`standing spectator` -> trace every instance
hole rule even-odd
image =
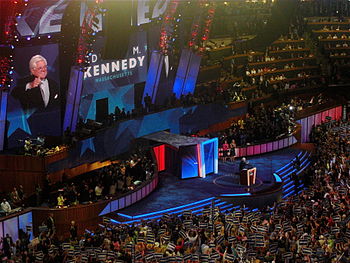
[[[35,188],[36,202],[36,206],[40,206],[41,205],[42,197],[42,190],[39,184],[37,184]]]
[[[11,236],[10,238],[9,234],[6,234],[5,238],[3,238],[2,243],[3,252],[8,259],[12,258],[11,257],[11,247],[13,246],[13,242]]]
[[[23,185],[19,185],[18,194],[21,201],[22,199],[22,202],[25,197]]]
[[[77,227],[75,223],[75,221],[71,221],[70,230],[69,229],[70,233],[70,237],[71,241],[76,241],[77,239]]]
[[[95,188],[95,193],[96,199],[101,199],[102,195],[103,188],[100,183],[98,183]]]
[[[65,199],[62,194],[63,193],[59,193],[59,196],[57,198],[57,206],[59,207],[63,207],[64,205]]]
[[[53,215],[53,213],[50,213],[46,221],[46,223],[48,230],[48,236],[51,237],[52,237],[55,232],[55,223]]]

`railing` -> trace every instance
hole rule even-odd
[[[240,157],[251,156],[270,152],[282,149],[290,146],[298,142],[297,138],[296,137],[296,133],[301,129],[297,129],[296,131],[286,137],[276,140],[260,144],[251,145],[243,147],[237,147],[235,150],[236,157]]]

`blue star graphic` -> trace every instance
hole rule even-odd
[[[95,146],[93,141],[94,139],[94,137],[92,137],[82,141],[80,156],[81,156],[85,153],[87,149],[89,149],[94,152],[95,152]]]
[[[30,135],[32,135],[30,128],[28,124],[27,120],[35,111],[35,109],[24,111],[21,109],[20,109],[17,111],[8,112],[7,120],[9,121],[8,137],[10,137],[17,129],[21,129],[25,132]]]

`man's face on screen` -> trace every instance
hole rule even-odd
[[[43,61],[39,61],[36,63],[36,67],[32,69],[32,74],[35,76],[40,78],[41,79],[45,79],[47,75],[47,66],[45,62]]]

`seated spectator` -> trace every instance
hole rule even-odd
[[[9,214],[11,211],[12,210],[10,205],[8,201],[4,198],[0,206],[1,206],[2,211],[6,214]]]
[[[17,204],[21,201],[17,190],[15,186],[10,194],[11,202],[13,204]]]

